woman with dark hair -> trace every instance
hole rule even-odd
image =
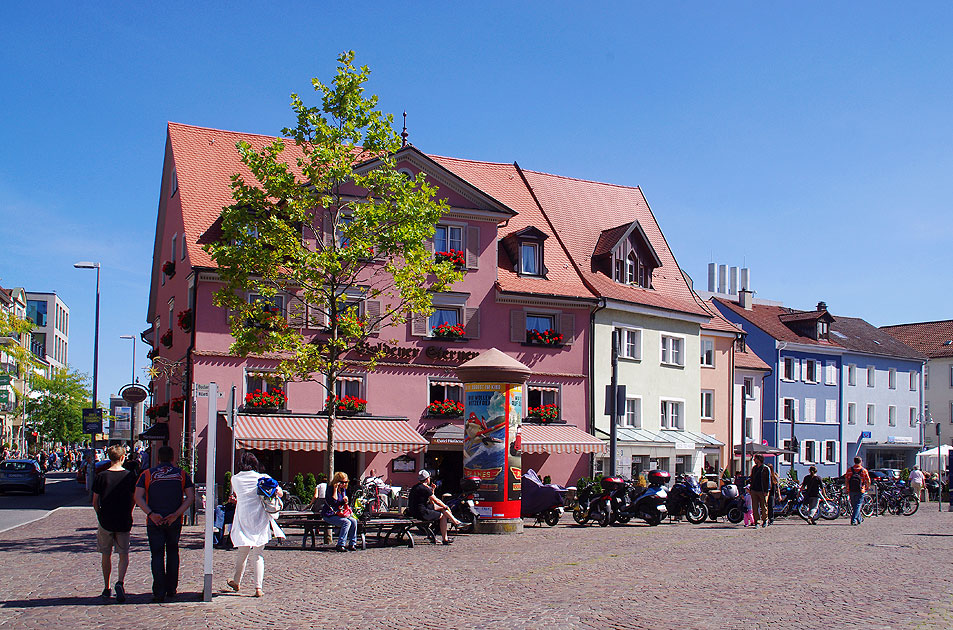
[[[259,462],[253,453],[246,451],[241,456],[239,467],[240,471],[231,478],[232,489],[236,499],[236,506],[230,534],[231,541],[238,548],[234,577],[227,582],[228,588],[238,592],[248,559],[251,555],[254,563],[255,585],[255,597],[263,596],[262,586],[264,570],[263,549],[273,535],[284,539],[284,534],[270,514],[266,511],[258,493],[258,480],[269,475],[258,472]],[[277,495],[282,496],[282,490],[278,486]]]

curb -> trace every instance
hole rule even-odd
[[[80,509],[92,509],[92,506],[59,506],[38,517],[17,525],[11,526],[0,530],[0,534],[2,534],[13,530],[36,522],[44,519],[48,517],[59,510]]]

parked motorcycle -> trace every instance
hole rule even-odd
[[[666,505],[670,517],[679,518],[684,515],[690,523],[697,524],[704,522],[708,517],[708,508],[702,499],[701,488],[696,479],[690,475],[685,475],[674,484],[668,494]]]
[[[713,521],[725,516],[729,522],[736,524],[743,521],[746,509],[744,498],[740,495],[737,484],[725,484],[719,489],[708,487],[704,490],[703,499],[708,511],[708,518]]]
[[[603,527],[608,526],[612,520],[611,506],[610,502],[612,494],[619,484],[626,483],[623,479],[616,477],[604,477],[600,484],[591,484],[582,489],[577,496],[577,504],[573,512],[573,520],[580,525],[585,525],[591,520]]]
[[[647,474],[648,487],[642,489],[636,488],[629,493],[629,504],[622,508],[621,514],[631,518],[641,518],[651,526],[658,526],[667,512],[667,507],[666,503],[668,496],[665,486],[670,481],[670,475],[667,471],[653,470]]]
[[[534,470],[529,469],[522,475],[521,516],[525,518],[535,518],[537,525],[543,522],[550,526],[556,526],[564,510],[564,498],[568,488],[552,484],[543,484]]]
[[[466,527],[472,528],[478,517],[476,509],[477,502],[474,495],[480,486],[480,478],[476,476],[469,476],[461,478],[460,485],[460,492],[450,496],[444,501],[450,509],[452,514],[459,520],[464,522]]]

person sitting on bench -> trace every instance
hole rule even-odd
[[[448,545],[453,542],[448,536],[448,521],[459,527],[463,524],[451,512],[448,506],[435,496],[429,472],[425,470],[421,470],[418,475],[418,483],[411,488],[408,498],[408,514],[413,518],[430,522],[439,520],[439,526],[443,544]]]

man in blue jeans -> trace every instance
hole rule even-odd
[[[845,481],[847,487],[850,503],[852,510],[851,525],[858,525],[863,521],[861,510],[863,498],[870,486],[870,478],[867,470],[862,466],[860,457],[855,457],[853,466],[846,472]]]
[[[194,500],[194,488],[190,477],[181,469],[172,465],[174,450],[168,446],[158,448],[158,465],[143,472],[136,485],[135,502],[147,514],[147,532],[152,559],[151,565],[153,578],[153,602],[160,602],[176,598],[179,567],[179,541],[182,525],[182,516]]]

